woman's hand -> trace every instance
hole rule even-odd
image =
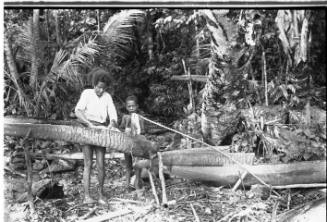
[[[121,132],[119,129],[111,125],[109,125],[108,128],[109,130],[118,131],[116,132]]]

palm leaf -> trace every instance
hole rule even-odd
[[[132,44],[135,38],[132,27],[138,22],[143,22],[145,14],[145,12],[140,10],[124,10],[109,18],[109,19],[103,30],[102,35],[106,42],[107,46],[110,50],[109,54],[123,58],[132,50]]]
[[[20,30],[20,34],[18,35],[18,39],[21,45],[24,52],[27,56],[25,57],[23,57],[27,59],[27,61],[31,62],[31,56],[33,52],[33,31],[32,22],[30,19],[25,25],[24,24]]]
[[[72,86],[77,89],[83,86],[83,81],[82,77],[79,73],[78,70],[80,66],[92,67],[95,56],[99,53],[100,46],[93,40],[95,39],[90,38],[87,43],[83,44],[84,43],[80,43],[77,48],[74,49],[72,53],[67,60],[63,62],[63,63],[59,68],[59,73],[60,77],[66,80],[68,85]]]

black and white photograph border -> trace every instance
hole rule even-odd
[[[326,221],[326,39],[326,1],[233,1],[54,1],[7,1],[1,2],[1,59],[4,63],[0,70],[3,76],[0,81],[2,90],[0,122],[4,125],[0,129],[2,153],[0,157],[0,184],[1,216],[4,221],[88,221],[275,221]],[[107,122],[97,125],[99,121],[88,119],[87,114],[76,109],[87,89],[97,93],[102,90],[112,99],[117,117],[108,111]],[[88,184],[92,198],[88,199],[85,179],[88,149],[92,150]],[[61,14],[61,29],[52,24],[64,10],[75,11],[76,20]],[[43,21],[33,21],[34,11],[47,11],[48,16],[43,15]],[[99,148],[105,149],[103,170],[105,175],[101,183],[101,165]],[[144,17],[151,16],[151,9],[160,11],[152,21],[142,24]],[[313,23],[322,33],[312,34]],[[131,99],[137,111],[129,111]],[[314,22],[311,14],[321,16]],[[112,29],[114,22],[120,28]],[[76,11],[85,14],[84,19]],[[60,29],[66,33],[54,33]],[[130,125],[121,122],[125,118]],[[8,25],[12,29],[9,36]],[[44,31],[36,31],[35,26]],[[12,56],[12,64],[7,60]],[[86,149],[83,144],[91,144]],[[65,19],[72,19],[69,24]],[[33,73],[40,74],[33,78]]]

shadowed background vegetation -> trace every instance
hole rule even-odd
[[[191,135],[213,144],[230,144],[237,137],[247,140],[248,146],[258,146],[258,138],[273,147],[281,142],[268,139],[266,129],[270,122],[278,119],[279,111],[269,119],[267,112],[273,112],[280,107],[289,114],[283,124],[304,124],[300,121],[290,121],[299,117],[294,110],[300,111],[314,107],[320,110],[313,118],[320,116],[322,110],[326,110],[326,41],[326,14],[324,9],[290,10],[255,9],[223,10],[172,9],[155,8],[143,10],[81,9],[5,9],[5,65],[4,72],[5,86],[4,91],[5,115],[20,115],[37,118],[56,119],[68,119],[83,88],[91,87],[87,73],[94,67],[99,66],[109,71],[112,82],[110,90],[120,115],[124,112],[124,99],[131,94],[138,96],[141,108],[146,115]],[[240,127],[239,111],[255,107],[269,107],[241,115],[246,118],[247,126]],[[175,80],[185,75],[196,76],[197,80],[191,81]],[[282,132],[274,126],[273,132]],[[261,119],[264,112],[264,124]]]

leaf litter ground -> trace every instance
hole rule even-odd
[[[64,197],[55,199],[42,199],[37,197],[34,202],[36,210],[34,214],[30,214],[29,208],[27,202],[18,203],[17,199],[24,190],[25,178],[13,174],[8,172],[5,175],[5,193],[6,221],[61,221],[70,222],[83,220],[114,212],[122,212],[127,211],[130,213],[110,219],[110,221],[196,221],[197,217],[201,221],[271,221],[274,207],[278,201],[277,214],[307,201],[320,198],[322,196],[315,190],[286,190],[280,191],[281,199],[269,193],[264,199],[262,194],[249,190],[240,189],[235,192],[228,188],[218,187],[212,187],[198,183],[176,178],[169,179],[165,182],[167,186],[166,191],[168,199],[171,204],[166,207],[158,207],[155,202],[151,187],[149,183],[145,181],[143,189],[139,191],[128,189],[124,186],[124,169],[122,161],[118,159],[106,160],[106,179],[104,188],[106,196],[108,199],[108,206],[92,205],[86,205],[82,203],[83,192],[82,179],[83,166],[79,165],[75,171],[46,175],[54,181],[58,181],[58,184],[63,187]],[[97,196],[96,180],[96,172],[92,174],[91,181],[92,184],[91,193],[95,199]],[[155,186],[161,203],[161,194],[159,180],[155,179]]]

